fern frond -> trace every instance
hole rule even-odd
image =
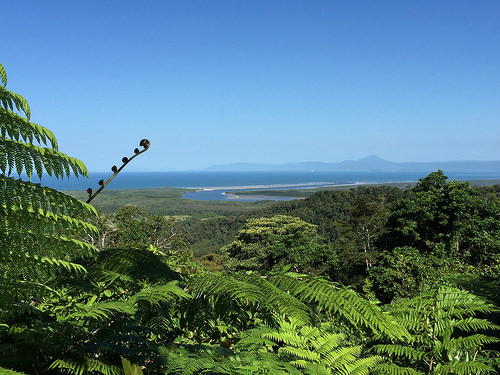
[[[396,319],[412,333],[414,339],[409,343],[398,343],[387,345],[375,345],[374,350],[379,353],[393,356],[396,363],[401,359],[403,364],[412,363],[417,368],[425,368],[430,363],[435,363],[433,373],[482,373],[483,369],[489,368],[485,363],[478,360],[476,370],[472,370],[475,362],[469,360],[472,354],[476,359],[478,352],[488,353],[482,349],[485,345],[499,343],[500,339],[477,333],[468,334],[478,330],[499,329],[496,325],[485,320],[473,317],[478,313],[485,313],[497,310],[493,305],[470,293],[453,287],[443,286],[425,292],[411,299],[402,301],[392,305],[389,309]]]
[[[241,300],[246,300],[252,303],[257,303],[263,301],[264,299],[263,293],[254,285],[244,281],[236,279],[226,274],[219,274],[211,273],[198,275],[189,283],[189,288],[193,297],[197,298],[203,295],[214,296],[222,295],[222,294],[230,296],[230,298]]]
[[[53,258],[43,257],[40,261],[43,263],[47,263],[51,265],[55,266],[59,269],[63,268],[70,272],[74,272],[76,274],[86,274],[87,270],[82,265],[75,263],[58,259]]]
[[[424,375],[424,373],[419,371],[412,368],[405,367],[401,367],[395,364],[391,363],[390,364],[386,363],[376,365],[373,370],[374,374],[379,375]]]
[[[314,302],[320,307],[328,312],[346,320],[355,326],[361,325],[372,330],[376,333],[380,332],[393,338],[410,338],[408,332],[389,315],[382,312],[378,306],[368,301],[351,289],[338,286],[318,277],[312,277],[290,273],[269,278],[271,282],[279,288],[297,298],[301,301],[309,303]]]
[[[11,139],[17,141],[21,140],[28,143],[34,143],[35,141],[40,145],[49,147],[55,150],[58,150],[58,143],[53,133],[48,129],[30,121],[18,115],[0,107],[0,135],[5,138],[9,137]]]
[[[153,306],[157,305],[161,302],[170,300],[174,298],[178,298],[187,299],[192,296],[177,285],[177,281],[172,281],[167,283],[159,285],[153,286],[148,287],[142,290],[131,297],[130,302],[133,304],[146,303]]]
[[[453,327],[465,332],[484,330],[496,330],[500,329],[500,327],[494,324],[486,319],[482,319],[471,317],[467,317],[469,318],[465,318],[458,320],[454,320]]]
[[[4,87],[5,86],[7,85],[7,75],[4,67],[0,62],[0,81]]]
[[[0,374],[5,375],[26,375],[25,373],[12,370],[7,369],[2,367],[0,367]],[[1,74],[1,70],[0,72]]]
[[[16,93],[10,91],[5,88],[6,78],[5,70],[3,70],[2,79],[5,84],[0,87],[0,105],[4,108],[12,111],[16,110],[25,114],[26,117],[29,121],[31,114],[30,107],[26,99],[20,95]]]
[[[499,343],[500,339],[482,334],[474,334],[469,336],[453,338],[448,342],[443,345],[444,348],[450,351],[458,348],[461,349],[465,349],[469,348],[469,349],[482,347],[486,344]]]
[[[126,359],[122,357],[121,359],[122,361],[122,365],[125,375],[143,375],[142,369],[138,366],[136,364],[132,364],[131,362]]]
[[[123,375],[122,369],[117,366],[107,364],[95,358],[84,357],[78,358],[75,357],[71,358],[58,359],[49,365],[49,369],[53,369],[61,371],[63,373],[74,375],[83,375],[97,373],[104,375]]]
[[[40,172],[40,166],[42,166],[49,176],[59,178],[65,177],[69,178],[72,172],[76,176],[83,176],[88,177],[88,172],[83,162],[75,158],[70,157],[63,153],[51,148],[39,147],[35,145],[5,138],[0,139],[0,153],[8,156],[7,158],[0,161],[0,170],[5,174],[9,176],[13,170],[20,176],[24,171],[31,179],[34,166],[39,178],[43,178]]]
[[[245,281],[254,286],[262,293],[263,299],[259,301],[259,307],[268,311],[267,315],[282,316],[292,317],[297,324],[312,324],[314,317],[314,313],[310,306],[289,293],[279,288],[272,282],[272,278],[263,278],[256,275],[250,275],[243,274],[236,276],[241,280]]]
[[[394,356],[403,358],[407,358],[415,360],[420,360],[425,357],[426,353],[412,347],[407,346],[403,345],[387,345],[382,344],[376,345],[373,348],[375,352],[381,354],[385,354],[389,356]]]
[[[265,326],[260,327],[256,328],[243,332],[240,337],[240,340],[236,343],[235,348],[239,350],[239,351],[244,350],[256,351],[265,349],[266,350],[271,350],[276,345],[275,341],[267,338],[267,334],[273,332],[273,329]]]
[[[285,353],[310,362],[318,362],[322,359],[319,353],[306,349],[299,347],[287,346],[283,346],[278,349],[278,354],[280,354]]]
[[[377,356],[373,356],[369,357],[361,358],[347,365],[343,366],[342,365],[343,369],[339,368],[338,369],[340,373],[352,375],[368,375],[371,371],[372,368],[382,361],[382,358]]]
[[[131,304],[125,301],[105,301],[103,302],[95,303],[91,305],[79,305],[79,311],[76,311],[68,315],[66,319],[80,319],[87,320],[91,319],[99,321],[106,320],[117,314],[132,314],[136,311]]]
[[[125,285],[131,287],[136,284],[139,280],[151,283],[157,283],[169,281],[173,279],[179,280],[179,275],[175,273],[164,263],[160,257],[145,249],[128,249],[110,248],[99,252],[96,258],[91,260],[87,260],[89,266],[92,270],[90,276],[117,288],[121,288]],[[138,290],[134,286],[133,290]]]
[[[361,346],[350,346],[352,347],[347,347],[336,349],[334,351],[333,347],[332,350],[328,352],[322,353],[323,362],[327,364],[332,368],[336,368],[340,364],[347,363],[351,363],[355,361],[361,354]]]
[[[481,374],[496,373],[496,369],[489,365],[488,364],[474,361],[468,361],[464,362],[453,362],[450,364],[443,364],[445,365],[438,364],[435,368],[433,373],[437,375],[446,374],[468,375],[471,374]]]
[[[314,340],[310,342],[315,351],[323,355],[329,356],[333,353],[338,354],[334,349],[338,347],[341,341],[345,336],[342,334],[334,334],[329,333],[325,334],[322,334]]]
[[[27,182],[17,179],[0,175],[0,209],[4,215],[8,215],[12,210],[25,209],[27,213],[31,210],[35,211],[40,209],[46,212],[49,212],[69,215],[73,217],[93,215],[98,215],[94,207],[59,191],[41,185],[36,183]]]

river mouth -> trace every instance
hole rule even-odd
[[[335,186],[339,186],[331,183],[315,183],[313,184],[303,184],[281,185],[265,185],[238,187],[220,187],[200,188],[198,191],[183,193],[183,199],[195,200],[218,201],[235,201],[242,202],[271,201],[289,201],[299,199],[303,199],[303,197],[297,197],[293,196],[293,189],[311,189],[320,187]],[[267,191],[274,190],[290,190],[290,196],[282,196],[258,195],[259,190]],[[250,195],[246,194],[238,195],[237,191],[251,191],[257,193]]]

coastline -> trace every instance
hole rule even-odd
[[[204,200],[219,200],[249,202],[263,200],[267,200],[284,201],[289,200],[304,199],[313,192],[304,195],[304,191],[311,190],[319,191],[325,189],[325,190],[336,189],[349,189],[364,186],[390,186],[406,188],[417,183],[416,179],[406,181],[394,181],[374,182],[362,181],[351,183],[342,183],[338,184],[330,183],[287,184],[254,185],[238,186],[212,187],[199,188],[194,192],[184,194],[183,199]],[[477,180],[466,180],[473,186],[479,186],[500,184],[500,179],[481,179]],[[204,193],[219,195],[218,199],[207,197],[202,197]],[[300,191],[300,194],[294,195],[293,190]],[[262,194],[258,193],[262,190]],[[276,193],[271,195],[269,193]]]

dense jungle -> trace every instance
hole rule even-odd
[[[106,375],[177,374],[489,374],[498,371],[500,251],[500,185],[473,187],[467,182],[450,181],[440,169],[427,175],[408,188],[389,186],[361,186],[353,189],[319,191],[303,199],[287,202],[246,206],[234,205],[230,212],[213,209],[207,218],[195,214],[169,215],[148,212],[145,208],[129,203],[106,213],[72,195],[21,179],[24,172],[28,177],[45,174],[58,178],[89,175],[84,163],[59,151],[56,138],[49,129],[30,121],[30,104],[20,95],[8,90],[5,68],[0,64],[0,374],[102,374]]]

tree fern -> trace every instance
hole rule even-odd
[[[391,374],[406,374],[412,373],[409,368],[436,374],[447,373],[461,374],[480,373],[486,373],[494,371],[493,366],[488,363],[486,345],[500,342],[498,338],[486,335],[477,331],[490,330],[499,328],[487,320],[474,317],[478,313],[487,313],[495,310],[494,306],[468,292],[450,287],[444,286],[426,292],[412,299],[405,300],[390,307],[390,311],[403,326],[412,334],[411,340],[375,345],[374,350],[379,353],[387,355],[397,364],[402,366],[390,365],[384,365],[384,370]]]
[[[86,220],[97,213],[93,207],[56,190],[30,182],[32,176],[37,175],[40,179],[46,175],[58,178],[65,178],[71,175],[88,177],[84,163],[59,151],[56,139],[51,131],[30,121],[31,112],[28,102],[20,95],[6,89],[7,77],[5,70],[0,63],[0,178],[0,291],[0,328],[0,366],[37,372],[32,366],[41,362],[53,352],[66,347],[64,340],[78,339],[81,330],[63,321],[56,321],[54,317],[39,309],[41,301],[55,292],[47,283],[49,278],[61,273],[68,272],[73,276],[86,274],[85,268],[73,259],[78,256],[94,254],[97,249],[83,240],[85,233],[97,233],[97,228]],[[50,341],[50,347],[43,346]],[[27,180],[21,178],[25,173]]]
[[[343,320],[354,326],[360,325],[365,328],[377,333],[381,333],[390,337],[397,338],[409,337],[407,331],[389,315],[383,313],[378,306],[365,299],[353,290],[349,288],[337,285],[319,277],[311,277],[311,276],[290,273],[271,277],[269,280],[281,290],[295,297],[299,300],[305,303],[315,303],[321,309],[335,318]]]
[[[277,317],[278,329],[260,328],[246,332],[236,346],[237,350],[271,350],[277,352],[281,361],[288,362],[307,374],[367,374],[382,359],[378,356],[360,357],[362,351],[361,346],[353,346],[347,347],[343,346],[344,335],[330,331],[331,324],[327,323],[316,327],[304,325],[294,318]],[[259,348],[256,344],[263,338],[265,345]]]
[[[46,187],[9,176],[14,173],[20,176],[25,172],[30,179],[35,173],[41,179],[44,173],[59,178],[68,177],[72,174],[79,176],[87,176],[87,171],[83,163],[58,151],[57,141],[51,131],[30,121],[31,112],[27,101],[21,96],[6,89],[7,78],[4,67],[0,64],[0,75],[2,84],[0,91],[0,287],[3,291],[0,303],[11,301],[15,296],[33,293],[35,283],[62,267],[82,271],[81,267],[76,266],[69,261],[69,256],[92,253],[97,249],[81,240],[83,232],[96,232],[96,227],[85,221],[85,217],[97,214],[92,206],[87,205],[67,195]]]
[[[164,356],[166,360],[166,364],[162,372],[169,374],[189,375],[202,374],[223,375],[221,374],[242,375],[272,374],[275,375],[302,375],[303,373],[292,364],[282,360],[277,354],[268,352],[252,352],[246,351],[234,352],[222,347],[216,347],[196,345],[181,346],[164,348]]]

